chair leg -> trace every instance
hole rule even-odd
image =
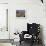
[[[21,42],[20,40],[20,44],[21,46]]]
[[[33,40],[35,39],[32,39],[31,41],[31,45],[29,46],[33,46],[34,42]]]
[[[32,41],[30,46],[33,46],[34,42]]]

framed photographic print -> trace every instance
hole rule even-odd
[[[25,10],[16,10],[16,17],[25,17]]]

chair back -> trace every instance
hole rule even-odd
[[[40,24],[33,23],[31,24],[27,23],[27,29],[28,33],[32,35],[32,34],[37,35],[40,31]]]

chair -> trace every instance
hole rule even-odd
[[[33,23],[31,24],[27,23],[27,31],[22,31],[22,34],[18,35],[20,36],[20,45],[22,41],[25,41],[24,35],[27,34],[31,35],[32,37],[28,40],[31,41],[32,46],[34,42],[38,42],[39,44],[39,38],[40,28],[40,24]],[[28,39],[27,37],[26,41]]]

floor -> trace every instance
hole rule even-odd
[[[22,42],[22,44],[18,46],[31,46],[29,43]],[[33,46],[44,46],[41,44],[35,44]]]
[[[0,43],[0,46],[15,46],[17,45],[13,45],[10,43]],[[30,44],[24,42],[23,41],[21,45],[20,44],[16,46],[31,46]],[[41,45],[32,45],[35,46],[43,46]]]
[[[0,46],[12,46],[11,43],[0,43]]]

